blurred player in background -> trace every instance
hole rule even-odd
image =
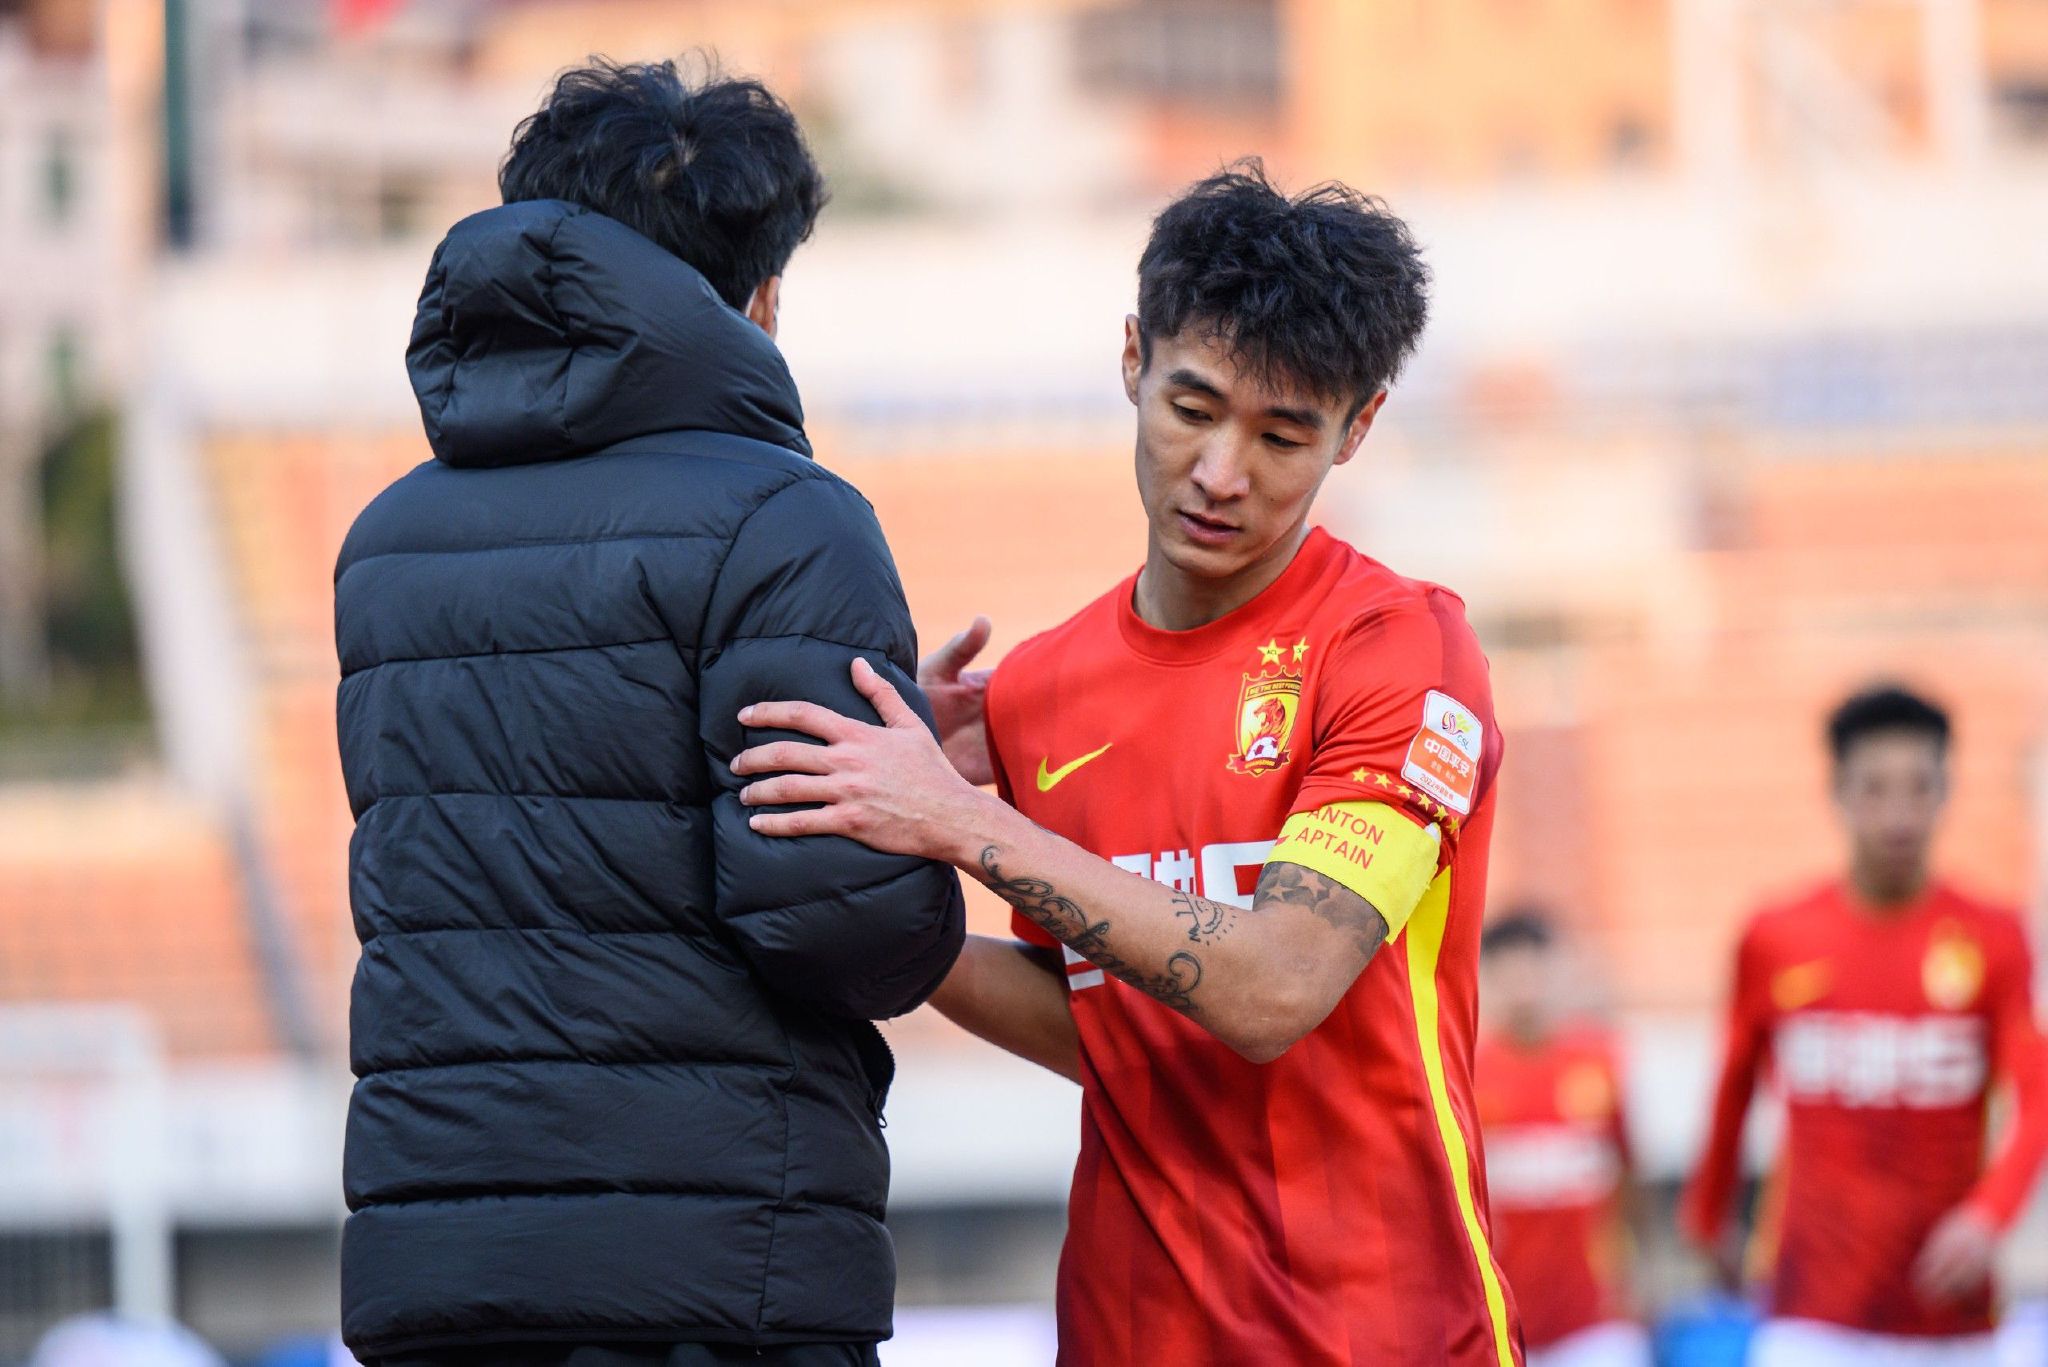
[[[1825,1367],[1832,1363],[1971,1364],[1992,1362],[1993,1264],[1999,1235],[2021,1209],[2048,1142],[2044,1053],[2031,1006],[2029,949],[2016,916],[1976,901],[1929,874],[1929,847],[1948,797],[1949,719],[1936,705],[1897,688],[1877,688],[1844,701],[1828,722],[1834,800],[1849,840],[1846,874],[1752,919],[1738,950],[1724,1066],[1705,1155],[1681,1212],[1689,1233],[1731,1267],[1728,1236],[1745,1112],[1766,1061],[1788,1106],[1784,1145],[1758,1219],[1758,1243],[1769,1270],[1769,1314],[1751,1359],[1764,1367]],[[1986,1167],[1987,1094],[1997,1074],[2014,1084],[2015,1114],[1998,1156]]]
[[[1630,1253],[1629,1212],[1634,1205],[1618,1043],[1598,1024],[1568,1020],[1559,1002],[1566,971],[1551,921],[1540,911],[1523,908],[1492,919],[1482,938],[1482,995],[1485,1023],[1476,1060],[1477,1095],[1486,1148],[1489,1195],[1498,1252],[1523,1316],[1529,1367],[1649,1367],[1648,1336],[1630,1317],[1626,1265]]]
[[[1061,626],[1015,649],[986,686],[988,755],[955,767],[876,676],[859,674],[890,726],[864,726],[802,704],[750,708],[750,727],[795,727],[831,744],[772,743],[738,759],[741,772],[791,771],[752,786],[744,801],[825,805],[755,817],[759,829],[792,836],[828,832],[954,861],[1012,904],[1021,939],[974,938],[933,1003],[979,1036],[1082,1083],[1083,1127],[1057,1295],[1061,1363],[1185,1367],[1510,1367],[1520,1359],[1513,1310],[1489,1245],[1471,1081],[1479,931],[1499,740],[1486,665],[1459,599],[1439,586],[1406,579],[1308,523],[1322,480],[1355,455],[1424,322],[1426,274],[1405,226],[1375,202],[1337,185],[1286,198],[1251,164],[1206,180],[1160,214],[1139,266],[1139,313],[1127,321],[1121,370],[1137,419],[1136,478],[1149,529],[1144,567]],[[951,714],[947,680],[925,674],[937,710]],[[1060,554],[1062,528],[1047,526],[1046,555]],[[993,776],[1002,801],[972,786]]]

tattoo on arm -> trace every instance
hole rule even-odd
[[[1302,907],[1330,926],[1348,934],[1363,957],[1369,960],[1386,937],[1389,927],[1380,913],[1369,901],[1327,877],[1290,862],[1280,861],[1265,865],[1255,896],[1255,900]]]
[[[1229,904],[1212,901],[1183,892],[1177,892],[1172,899],[1175,915],[1189,920],[1188,941],[1199,944],[1212,942],[1226,936],[1234,923],[1238,908]]]
[[[1092,918],[1076,903],[1043,879],[1005,876],[997,865],[998,847],[990,844],[981,853],[979,862],[982,879],[990,889],[1019,910],[1027,919],[1109,973],[1167,1005],[1190,1015],[1199,1014],[1192,997],[1204,973],[1199,957],[1187,950],[1175,951],[1158,971],[1147,971],[1120,958],[1103,944],[1111,928],[1108,921]],[[1200,943],[1200,937],[1191,932],[1190,939]]]

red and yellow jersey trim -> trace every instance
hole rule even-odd
[[[1423,897],[1437,869],[1441,838],[1435,827],[1422,828],[1390,806],[1376,802],[1342,801],[1290,816],[1266,861],[1291,863],[1329,878],[1368,901],[1387,923],[1389,941],[1399,936]]]
[[[1447,869],[1435,876],[1408,923],[1406,955],[1417,1033],[1431,1107],[1448,1165],[1461,1220],[1476,1261],[1500,1367],[1517,1367],[1501,1281],[1474,1195],[1468,1144],[1449,1099],[1442,1058],[1437,971],[1450,906],[1451,872]]]

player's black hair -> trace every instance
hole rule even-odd
[[[1237,362],[1264,383],[1298,382],[1322,399],[1349,399],[1359,407],[1393,380],[1419,340],[1427,315],[1428,271],[1406,225],[1379,200],[1332,181],[1290,198],[1272,186],[1258,158],[1241,160],[1194,185],[1157,216],[1139,266],[1138,316],[1143,360],[1149,365],[1153,340],[1194,328],[1227,342]]]
[[[589,65],[561,72],[543,106],[519,124],[498,178],[504,202],[555,198],[579,204],[629,226],[699,270],[726,303],[740,309],[762,281],[783,271],[796,247],[808,237],[827,198],[823,181],[790,108],[758,81],[721,77],[707,60],[704,79],[688,81],[672,62],[622,64],[594,57]]]
[[[1872,734],[1901,731],[1927,736],[1945,753],[1951,737],[1951,721],[1945,710],[1926,698],[1897,685],[1885,684],[1862,689],[1839,704],[1829,716],[1825,732],[1832,760],[1839,765],[1856,742]]]
[[[1555,933],[1551,917],[1546,911],[1535,907],[1517,907],[1497,915],[1487,921],[1481,935],[1481,956],[1487,957],[1501,951],[1519,948],[1546,949],[1555,942]]]

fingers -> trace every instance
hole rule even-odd
[[[731,761],[730,768],[734,774],[779,773],[827,774],[833,770],[827,747],[806,742],[782,741],[754,747],[742,752]]]
[[[784,774],[749,784],[740,790],[741,803],[748,806],[773,806],[812,803],[831,803],[840,795],[837,781],[831,777],[806,774]]]
[[[862,657],[856,657],[851,668],[855,688],[874,706],[885,726],[899,729],[907,727],[923,728],[923,722],[892,685]]]
[[[1974,1280],[1966,1267],[1939,1257],[1923,1257],[1914,1270],[1915,1286],[1927,1300],[1946,1301],[1958,1299],[1972,1289]]]
[[[830,814],[831,808],[782,813],[756,812],[749,817],[750,828],[760,834],[775,837],[798,837],[816,835],[841,834],[837,821]]]
[[[1934,1300],[1953,1300],[1969,1294],[1985,1279],[1989,1271],[1987,1259],[1981,1256],[1973,1241],[1945,1227],[1938,1227],[1914,1263],[1913,1280],[1922,1294]]]
[[[863,724],[813,703],[798,701],[759,703],[743,708],[737,716],[742,725],[759,729],[790,730],[817,737],[828,742],[836,742],[856,735]]]
[[[985,648],[992,632],[992,623],[985,615],[977,615],[969,626],[957,634],[920,664],[918,676],[921,683],[950,681]]]

